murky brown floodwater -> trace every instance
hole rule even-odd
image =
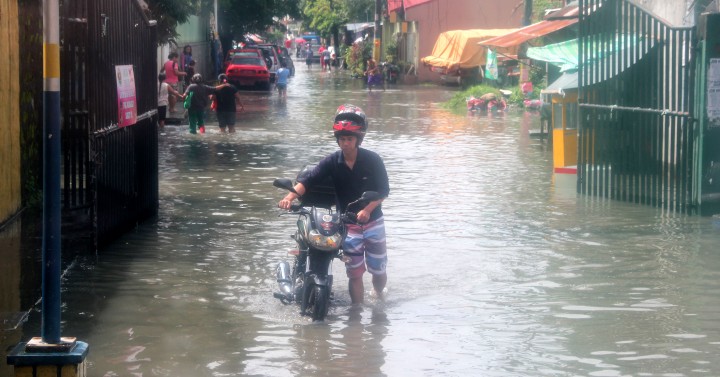
[[[453,92],[433,86],[394,87],[384,92],[367,93],[359,82],[338,74],[308,72],[298,64],[298,73],[291,81],[286,102],[264,93],[244,93],[245,112],[240,116],[239,133],[221,136],[213,126],[206,135],[190,136],[183,127],[168,127],[160,141],[160,217],[138,227],[93,258],[82,260],[69,272],[64,285],[64,334],[90,343],[89,374],[93,376],[669,376],[720,376],[720,230],[711,219],[664,213],[649,207],[575,196],[573,186],[551,176],[551,153],[542,141],[528,137],[528,128],[537,126],[537,115],[516,113],[493,117],[450,114],[439,107]],[[313,324],[273,298],[275,265],[291,247],[292,217],[279,217],[275,204],[285,193],[271,186],[273,177],[293,177],[301,167],[336,149],[329,125],[335,108],[344,101],[362,106],[372,121],[364,146],[384,156],[391,181],[391,195],[384,205],[389,240],[389,292],[387,303],[369,302],[361,309],[351,309],[342,265],[336,265],[336,299],[325,324]],[[25,326],[26,337],[39,334],[36,313]]]

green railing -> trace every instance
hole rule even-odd
[[[580,0],[581,18],[579,26],[579,82],[578,193],[657,206],[676,211],[688,211],[695,207],[693,196],[692,162],[695,125],[692,114],[694,67],[691,63],[693,56],[694,28],[671,27],[645,10],[627,0]]]

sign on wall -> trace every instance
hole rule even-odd
[[[118,104],[118,127],[124,127],[135,124],[137,120],[136,94],[133,67],[132,65],[121,65],[115,67],[116,71],[117,94]]]

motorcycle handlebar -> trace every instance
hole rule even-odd
[[[344,215],[343,213],[342,220],[345,222],[357,223],[357,213],[347,212]]]
[[[357,214],[352,212],[346,212],[340,216],[343,222],[357,224]],[[286,214],[296,214],[309,213],[309,211],[305,209],[302,205],[298,204],[291,205]]]

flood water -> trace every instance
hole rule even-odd
[[[147,222],[90,258],[79,259],[66,275],[63,287],[63,334],[89,343],[88,372],[90,376],[581,376],[720,376],[720,226],[710,218],[669,213],[650,207],[576,196],[573,185],[552,174],[552,152],[544,141],[530,137],[527,130],[538,127],[538,115],[515,112],[498,116],[454,114],[439,107],[455,89],[425,85],[394,87],[368,94],[361,82],[337,73],[308,72],[299,63],[285,102],[268,93],[244,93],[237,134],[222,135],[210,124],[206,135],[189,135],[184,126],[167,126],[160,138],[160,205],[158,218]],[[292,247],[293,217],[278,217],[277,201],[286,193],[270,185],[275,177],[293,177],[304,166],[337,149],[330,129],[335,108],[344,102],[362,106],[370,119],[370,131],[363,146],[382,155],[386,164],[392,189],[384,205],[388,239],[388,296],[384,304],[368,297],[363,308],[351,308],[343,266],[336,261],[335,298],[326,322],[318,325],[273,298],[275,266]],[[25,326],[26,337],[39,335],[36,313]]]

